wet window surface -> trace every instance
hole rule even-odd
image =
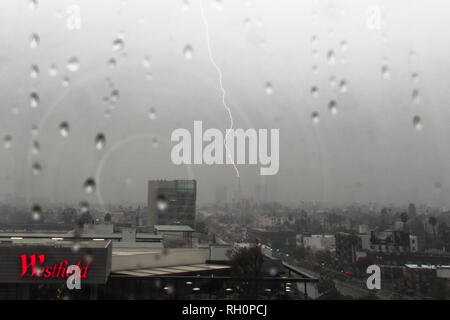
[[[0,211],[0,239],[19,241],[27,237],[27,232],[52,231],[51,240],[67,240],[64,232],[72,232],[72,253],[86,255],[83,241],[107,241],[116,232],[123,242],[162,244],[159,249],[192,249],[210,245],[263,244],[261,251],[282,261],[274,266],[263,263],[254,247],[233,251],[234,255],[220,254],[242,276],[267,274],[276,277],[308,269],[318,279],[316,299],[335,289],[323,275],[325,268],[333,269],[343,295],[350,295],[339,281],[365,278],[364,268],[374,263],[370,252],[438,252],[446,259],[418,261],[388,256],[385,260],[408,269],[390,271],[390,290],[384,297],[413,295],[407,290],[417,290],[422,298],[438,296],[432,278],[411,289],[414,276],[421,264],[449,265],[450,147],[450,48],[447,42],[449,5],[446,1],[286,0],[96,0],[3,0],[0,12]],[[220,297],[240,292],[232,281],[225,284],[209,284],[210,293],[225,285]],[[166,251],[151,257],[160,264],[144,268],[153,276],[170,256]],[[176,294],[175,284],[162,281],[143,284]],[[123,279],[104,289],[116,298],[134,298],[117,293]],[[264,297],[280,289],[279,283],[268,283],[258,295]],[[245,270],[245,257],[255,256],[259,270]],[[208,270],[192,257],[185,259],[203,276]],[[195,282],[188,294],[206,289]],[[98,297],[95,289],[79,297]],[[140,292],[135,282],[129,282],[130,291]],[[136,264],[126,272],[142,273]],[[42,290],[52,292],[59,289],[52,284]],[[283,294],[295,290],[283,283]],[[41,292],[38,287],[31,287],[31,292]]]

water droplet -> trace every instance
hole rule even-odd
[[[340,84],[339,85],[340,90],[343,94],[344,93],[348,91],[347,82],[345,80],[341,80]]]
[[[147,81],[151,81],[153,78],[153,77],[151,72],[147,72],[145,76],[145,78]]]
[[[168,207],[168,202],[167,198],[163,195],[159,195],[156,202],[157,209],[160,211],[165,211]]]
[[[122,50],[124,46],[124,41],[122,40],[124,39],[118,38],[114,40],[112,46],[113,51],[118,51]]]
[[[317,46],[319,43],[318,37],[316,36],[312,36],[311,39],[311,45],[313,46]]]
[[[330,50],[329,52],[328,50],[327,56],[327,60],[329,64],[335,64],[335,56],[334,51]]]
[[[3,145],[5,149],[9,149],[12,145],[12,136],[8,135],[6,135],[3,140]]]
[[[36,34],[32,34],[30,37],[30,48],[37,48],[40,42],[40,37]]]
[[[33,92],[30,95],[29,100],[30,98],[30,106],[33,108],[39,107],[38,106],[40,102],[40,99],[37,93]]]
[[[30,71],[30,77],[34,79],[37,78],[40,72],[39,67],[36,65],[32,65]]]
[[[96,188],[96,184],[94,179],[93,178],[89,178],[85,181],[84,185],[84,189],[86,193],[90,193],[94,192]]]
[[[313,73],[317,74],[318,72],[318,66],[317,65],[313,65],[312,68]]]
[[[158,148],[159,142],[158,144],[158,140],[155,136],[153,139],[152,137],[152,147],[154,148]]]
[[[39,154],[40,150],[40,145],[38,141],[34,140],[32,144],[32,153],[35,155]]]
[[[34,175],[39,175],[41,173],[41,169],[42,169],[40,164],[36,162],[36,164],[35,162],[32,166],[32,171]]]
[[[382,76],[384,79],[389,79],[390,77],[389,67],[387,65],[383,65],[385,66],[382,66],[381,70]]]
[[[313,122],[314,123],[318,123],[320,120],[319,113],[315,111],[315,113],[314,111],[311,115],[311,118]]]
[[[31,216],[32,220],[36,222],[40,220],[41,220],[42,215],[42,211],[40,206],[38,205],[34,205],[32,208],[31,212]]]
[[[414,116],[413,120],[413,124],[414,128],[418,131],[421,131],[423,128],[422,121],[420,117],[421,116],[415,115],[417,116]]]
[[[265,93],[268,95],[272,95],[273,93],[273,87],[271,83],[269,82],[267,82],[265,86]]]
[[[190,45],[186,45],[183,50],[183,54],[186,60],[188,60],[192,59],[193,55],[193,50],[191,46]]]
[[[96,135],[95,142],[95,146],[97,150],[102,150],[106,143],[106,139],[104,135],[105,134],[100,133]]]
[[[328,109],[330,112],[330,113],[334,115],[337,114],[337,103],[333,100],[331,100],[328,105]]]
[[[412,92],[412,99],[415,104],[419,104],[420,102],[420,96],[419,91],[418,89],[414,89]]]
[[[318,97],[319,95],[319,91],[317,87],[315,86],[314,85],[311,89],[311,95],[314,97]]]
[[[187,0],[183,0],[182,3],[182,9],[186,11],[187,10],[189,9],[189,1]]]
[[[88,249],[85,254],[84,257],[84,261],[87,263],[91,263],[93,261],[94,257],[94,255],[91,249]]]
[[[61,19],[63,15],[62,11],[59,9],[55,11],[55,16],[57,19]]]
[[[38,5],[38,0],[30,0],[29,4],[29,8],[32,9],[32,10],[37,9]]]
[[[142,63],[145,68],[150,68],[151,64],[150,58],[147,56],[145,57],[144,58]]]
[[[116,90],[114,90],[111,92],[111,96],[110,101],[113,103],[117,102],[119,98],[120,95],[118,90],[114,89]]]
[[[342,52],[346,52],[348,48],[348,45],[346,41],[344,39],[342,42],[341,40],[340,47],[340,48]]]
[[[273,277],[277,276],[279,272],[278,268],[276,267],[270,267],[269,272],[269,274]],[[265,289],[265,291],[270,292],[271,292],[271,289]]]
[[[67,65],[67,69],[72,72],[75,72],[79,70],[80,65],[79,61],[77,57],[72,57],[68,60]]]
[[[82,203],[81,201],[79,205],[80,207],[80,214],[86,214],[89,210],[89,206],[88,202],[84,201],[82,201]]]
[[[112,80],[108,77],[106,77],[105,80],[109,87],[112,88],[114,87]]]
[[[75,242],[74,242],[72,246],[72,251],[73,253],[77,253],[78,252],[80,248],[80,244],[79,244]]]
[[[156,118],[156,110],[154,108],[150,108],[148,115],[148,116],[151,120],[155,120]]]
[[[34,136],[37,136],[39,132],[38,129],[37,125],[33,125],[31,130],[31,134]]]
[[[56,65],[52,64],[49,68],[49,74],[51,77],[55,77],[57,74],[58,73]]]
[[[69,135],[69,124],[66,122],[62,122],[59,126],[59,131],[61,135],[61,136],[66,137]]]
[[[336,85],[336,80],[334,76],[331,76],[329,80],[330,85],[331,87],[335,87]]]
[[[419,74],[417,73],[413,73],[412,76],[412,80],[416,83],[418,83],[420,80]]]
[[[67,87],[70,85],[70,81],[69,76],[68,78],[67,76],[63,78],[62,82],[62,86],[66,88]]]
[[[108,65],[111,69],[112,68],[116,67],[117,64],[115,59],[114,58],[110,58],[108,61]]]
[[[170,284],[171,285],[169,285],[165,287],[164,288],[164,289],[168,295],[170,295],[174,294],[175,290],[174,286]]]

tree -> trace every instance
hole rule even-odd
[[[317,284],[317,289],[320,294],[325,294],[333,290],[337,290],[334,282],[331,278],[325,276],[320,278]]]
[[[322,295],[320,299],[332,300],[336,300],[351,299],[351,297],[342,295],[336,287],[334,282],[330,277],[326,276],[320,278],[317,284],[317,288],[318,292]]]
[[[259,246],[255,245],[251,247],[244,247],[239,249],[232,252],[230,256],[232,271],[236,276],[247,278],[250,281],[244,281],[242,287],[244,295],[253,298],[255,298],[260,286],[260,281],[254,280],[256,278],[262,276],[263,272],[262,265],[263,267],[264,256]]]
[[[248,277],[251,278],[261,276],[262,274],[263,257],[264,257],[260,247],[256,245],[248,248],[244,247],[239,249],[232,252],[230,257],[232,269],[233,273],[238,276]]]
[[[325,250],[318,250],[315,254],[315,261],[322,264],[323,263],[327,265],[331,264],[335,261],[329,251]]]

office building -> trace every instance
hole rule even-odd
[[[148,217],[146,224],[150,226],[161,225],[167,225],[178,224],[187,225],[194,227],[195,222],[196,202],[196,195],[197,187],[196,180],[152,180],[148,182]]]

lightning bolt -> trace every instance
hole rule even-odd
[[[211,62],[217,71],[219,78],[219,83],[222,93],[222,103],[224,107],[228,113],[230,121],[230,126],[229,130],[233,129],[233,119],[231,111],[227,104],[225,99],[226,95],[226,92],[223,85],[222,74],[220,67],[218,66],[213,57],[211,47],[210,41],[209,26],[205,14],[203,6],[203,2],[204,1],[200,0],[200,4],[201,12],[202,19],[205,26],[206,36],[206,40],[209,57]],[[228,131],[224,138],[223,143],[226,149],[227,156],[231,161],[235,170],[237,177],[241,177],[238,169],[234,162],[234,160],[227,145],[227,141],[228,135],[231,131]]]

